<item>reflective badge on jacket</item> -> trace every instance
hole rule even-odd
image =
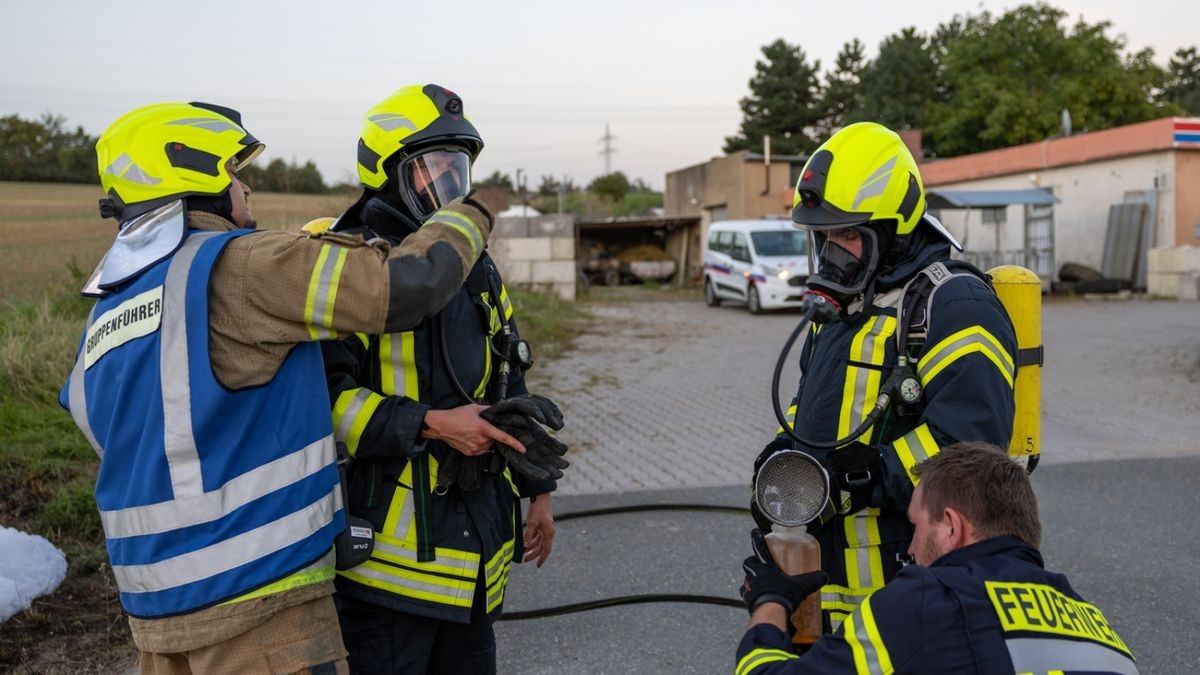
[[[1016,673],[1078,671],[1113,673],[1137,673],[1130,650],[1112,628],[1100,610],[1091,604],[1076,600],[1048,585],[1029,583],[986,581],[985,585],[1004,632],[1007,647]]]
[[[145,336],[158,330],[161,321],[162,309],[163,286],[160,285],[126,300],[119,305],[107,311],[94,321],[88,329],[84,344],[84,365],[87,370],[101,357],[109,351],[136,338]]]

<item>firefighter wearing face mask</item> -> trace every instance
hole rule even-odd
[[[368,521],[376,540],[370,558],[337,574],[339,616],[352,670],[362,672],[494,672],[496,655],[492,623],[500,613],[511,562],[536,559],[539,567],[550,553],[554,533],[550,494],[556,486],[553,477],[534,478],[514,471],[492,447],[496,418],[480,414],[500,397],[504,334],[516,335],[512,306],[497,268],[485,252],[446,308],[409,331],[372,335],[363,334],[323,344],[336,438],[349,454],[349,513]],[[434,84],[402,88],[367,112],[358,148],[358,171],[364,190],[362,197],[332,225],[333,230],[399,243],[422,230],[441,204],[461,198],[471,191],[471,166],[484,144],[474,125],[463,115],[463,101],[454,93]],[[505,394],[558,415],[549,400],[526,396],[522,366],[511,366]],[[520,498],[530,498],[527,527],[521,534]],[[538,447],[524,438],[531,459]]]
[[[927,214],[923,187],[916,162],[897,134],[876,123],[857,123],[840,130],[816,150],[801,172],[794,199],[793,222],[811,232],[818,272],[809,278],[809,291],[826,296],[839,311],[835,319],[812,327],[801,351],[801,379],[786,416],[800,437],[822,443],[844,438],[864,421],[895,369],[907,366],[920,385],[915,401],[893,405],[859,437],[831,450],[801,447],[828,466],[833,484],[830,503],[814,528],[822,547],[822,566],[831,578],[820,594],[828,631],[834,629],[870,593],[885,584],[901,567],[913,532],[905,515],[916,481],[910,469],[954,441],[985,441],[1007,448],[1013,425],[1016,342],[1011,322],[983,274],[950,257],[952,247],[962,248],[935,218]],[[760,455],[759,463],[775,451],[794,443],[782,432]]]

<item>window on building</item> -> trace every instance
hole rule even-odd
[[[981,223],[988,225],[1002,225],[1006,223],[1007,207],[996,207],[992,208],[985,208],[981,209]]]

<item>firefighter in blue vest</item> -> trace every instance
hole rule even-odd
[[[95,492],[112,569],[145,673],[256,672],[347,672],[333,601],[333,541],[345,523],[319,339],[362,332],[406,331],[449,301],[482,251],[491,223],[484,207],[461,200],[446,204],[438,216],[453,224],[432,224],[397,248],[344,235],[257,231],[248,201],[250,190],[236,175],[265,147],[245,129],[236,110],[204,103],[164,103],[136,109],[112,123],[96,144],[101,183],[107,194],[100,211],[120,223],[117,238],[85,286],[84,294],[97,298],[86,323],[76,363],[59,398],[101,459]],[[495,429],[488,429],[498,441],[520,443]]]
[[[822,295],[839,312],[825,323],[815,323],[801,349],[802,376],[787,416],[796,434],[807,441],[838,445],[834,450],[796,442],[795,448],[811,454],[828,467],[832,483],[831,500],[819,523],[810,526],[822,546],[822,566],[831,579],[821,594],[827,632],[836,627],[868,593],[880,587],[899,570],[913,532],[905,517],[915,480],[910,469],[951,442],[983,440],[1007,448],[1013,428],[1016,339],[1007,313],[981,273],[950,258],[951,247],[961,247],[927,210],[918,165],[898,135],[877,123],[856,123],[839,130],[813,153],[798,178],[792,220],[811,234],[817,273],[808,279],[808,291]],[[892,403],[875,423],[856,436],[886,387]],[[781,448],[792,448],[794,440],[782,430],[760,455],[758,463]],[[770,522],[758,517],[759,526],[767,531]]]
[[[1074,673],[1135,675],[1138,671],[1130,650],[1101,611],[1076,593],[1064,575],[1045,570],[1039,549],[1041,530],[1036,498],[1026,471],[997,446],[982,443],[959,443],[915,466],[912,473],[920,479],[907,513],[915,529],[910,551],[918,564],[906,566],[887,585],[862,600],[834,634],[825,636],[800,658],[793,654],[785,631],[790,611],[806,596],[819,590],[827,575],[820,571],[789,578],[774,564],[758,530],[753,534],[754,552],[744,563],[747,576],[741,592],[751,613],[750,625],[737,650],[736,675],[764,675],[778,673],[832,673],[940,675],[976,675],[1026,673]]]
[[[362,334],[323,344],[336,436],[349,454],[349,513],[369,521],[375,540],[371,557],[355,567],[337,572],[337,604],[352,671],[367,673],[430,672],[495,673],[496,655],[492,623],[500,613],[511,562],[536,559],[539,567],[551,553],[554,531],[550,497],[565,461],[538,469],[522,462],[507,465],[485,430],[510,418],[491,414],[509,405],[534,415],[516,415],[537,438],[524,438],[530,461],[549,448],[560,454],[566,449],[541,429],[541,423],[561,428],[561,413],[546,399],[527,395],[522,372],[529,362],[511,363],[509,345],[517,337],[512,305],[496,266],[485,252],[444,310],[409,330]],[[462,99],[450,90],[432,84],[403,87],[367,111],[358,147],[358,169],[364,195],[331,226],[336,231],[399,244],[421,235],[439,206],[470,191],[471,167],[484,142],[464,112]],[[526,525],[521,533],[520,498],[530,499]],[[507,396],[515,397],[490,411],[488,406]]]

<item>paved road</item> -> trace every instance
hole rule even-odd
[[[1104,608],[1139,658],[1143,673],[1200,673],[1200,539],[1191,535],[1185,515],[1200,511],[1196,487],[1200,457],[1200,305],[1132,300],[1050,302],[1043,317],[1047,362],[1043,375],[1043,466],[1034,476],[1046,529],[1044,550],[1050,567],[1067,573],[1084,595]],[[561,436],[572,445],[572,463],[555,503],[558,513],[618,505],[676,502],[744,505],[750,462],[776,426],[768,401],[769,375],[778,351],[798,318],[795,313],[751,318],[742,308],[707,309],[697,299],[645,294],[588,306],[596,319],[572,350],[533,377],[534,388],[553,392],[570,420]],[[737,514],[650,512],[560,522],[554,557],[546,568],[516,567],[506,609],[516,611],[639,593],[687,593],[734,597],[750,521]],[[733,649],[744,626],[744,614],[736,609],[690,604],[648,604],[499,624],[500,671],[522,673],[730,672]]]
[[[532,387],[548,392],[560,402],[569,422],[561,437],[572,446],[572,466],[560,486],[561,494],[588,494],[629,490],[728,485],[747,482],[752,459],[778,428],[769,403],[769,380],[778,352],[800,317],[794,312],[753,317],[740,307],[707,308],[695,298],[665,293],[626,293],[627,301],[592,303],[586,308],[596,317],[572,350],[554,362],[531,370]],[[1045,305],[1043,335],[1047,360],[1043,373],[1043,461],[1048,464],[1136,457],[1163,457],[1200,454],[1200,305],[1172,301],[1051,301]],[[788,403],[799,371],[790,367],[782,380],[781,398]]]

